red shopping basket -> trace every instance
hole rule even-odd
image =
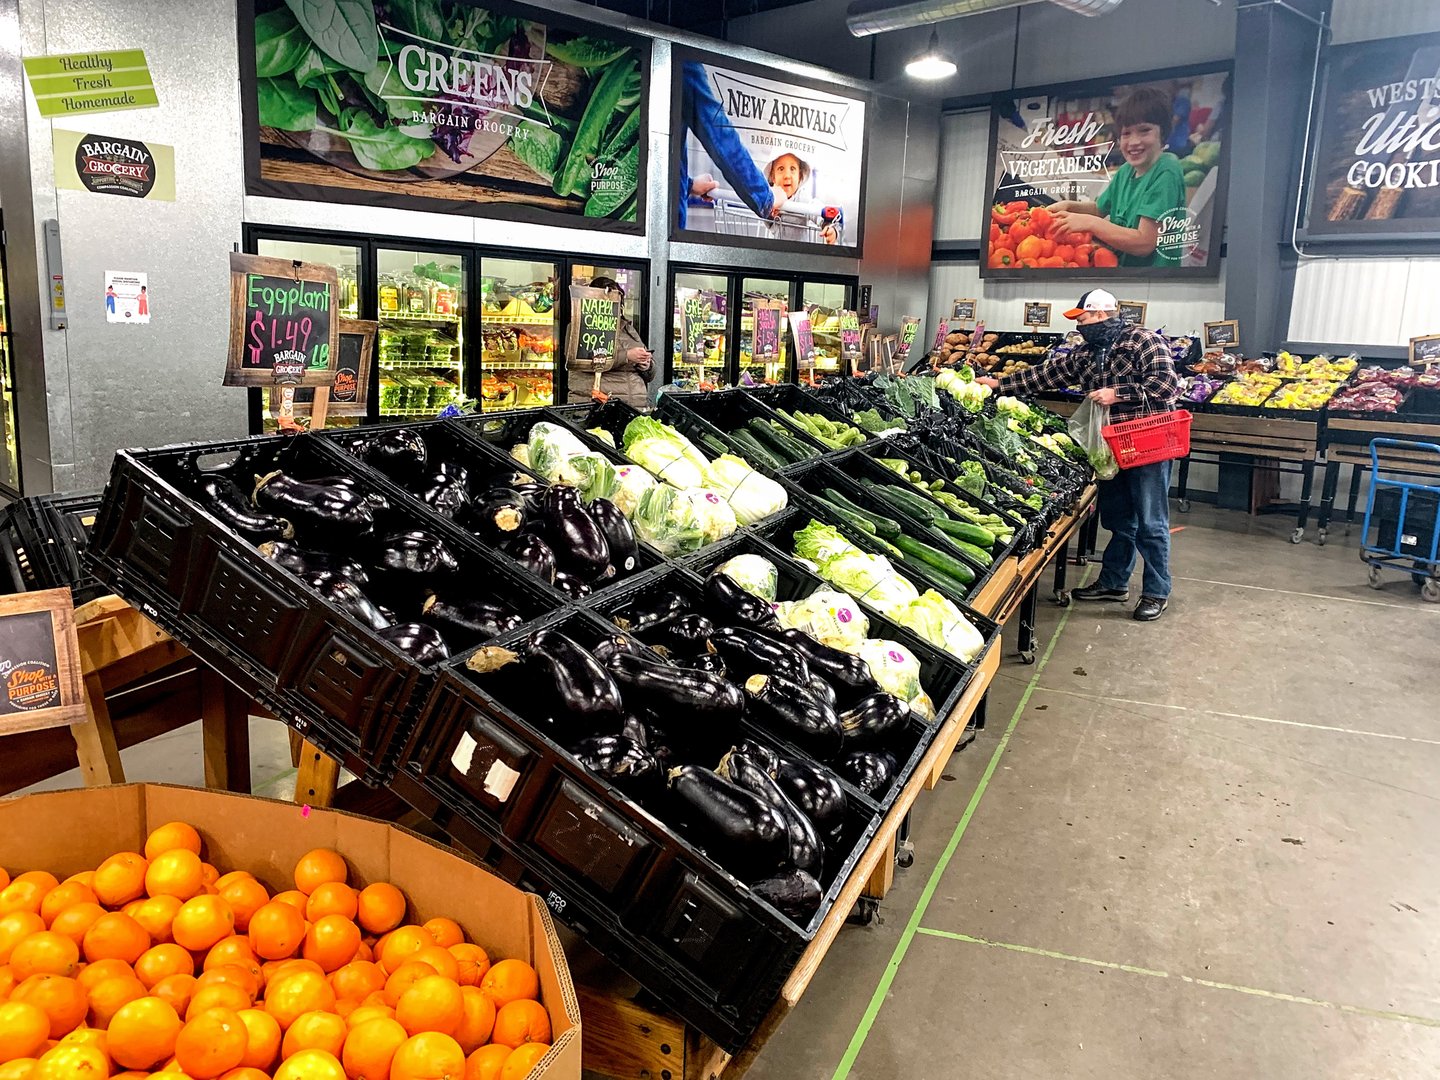
[[[1120,469],[1126,469],[1187,456],[1190,451],[1190,434],[1192,415],[1185,409],[1140,418],[1102,427],[1102,434],[1115,457]]]

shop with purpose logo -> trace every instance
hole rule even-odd
[[[60,692],[59,677],[54,664],[37,659],[19,661],[0,661],[0,678],[4,679],[5,699],[9,711],[32,711],[60,706]]]
[[[1196,215],[1186,207],[1180,206],[1166,212],[1157,222],[1158,234],[1156,249],[1159,254],[1168,259],[1183,260],[1190,255],[1199,247],[1201,230]]]

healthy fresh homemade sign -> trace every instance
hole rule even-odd
[[[648,50],[640,38],[555,15],[542,23],[502,5],[476,5],[463,0],[255,0],[253,12],[241,4],[242,55],[254,54],[242,73],[252,194],[403,207],[561,224],[584,218],[589,226],[636,233],[646,163]]]
[[[155,107],[159,103],[142,49],[51,55],[24,59],[23,64],[41,116],[47,118],[86,115],[91,113]]]
[[[335,310],[337,275],[334,267],[249,255],[231,254],[231,320],[228,355],[224,386],[257,386],[281,384],[330,387],[333,383],[338,352],[338,314]]]

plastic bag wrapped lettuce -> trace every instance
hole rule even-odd
[[[917,657],[902,645],[891,640],[865,638],[854,651],[864,660],[881,689],[909,703],[913,711],[924,715],[927,704],[930,720],[934,715],[933,705],[920,684],[920,663]]]
[[[673,556],[695,551],[705,544],[705,528],[697,512],[696,504],[683,492],[669,484],[655,484],[640,497],[631,521],[638,537],[666,555]]]
[[[698,488],[705,484],[708,459],[683,435],[674,428],[648,416],[637,416],[628,423],[623,434],[624,451],[626,455],[652,473],[656,477],[681,489]]]
[[[903,608],[918,597],[918,592],[910,581],[899,574],[885,556],[867,554],[852,544],[834,528],[812,520],[806,527],[795,534],[795,555],[816,567],[818,574],[828,582],[857,597],[881,613],[888,615],[895,610]]]
[[[597,498],[610,498],[618,483],[615,464],[600,455],[591,453],[572,456],[564,464],[562,472],[571,477],[568,481],[578,489],[584,502],[588,503]]]
[[[738,526],[736,515],[729,503],[718,494],[708,489],[701,488],[683,491],[682,494],[694,504],[696,517],[703,530],[705,543],[712,543],[732,535]]]
[[[754,524],[784,509],[788,504],[788,495],[781,485],[757,472],[743,459],[726,453],[712,461],[706,471],[709,486],[720,493],[731,505],[741,526]]]
[[[971,661],[984,647],[983,636],[954,603],[934,590],[928,590],[908,605],[903,613],[895,616],[896,620],[914,631],[925,640],[936,644],[963,661]]]
[[[715,572],[725,575],[746,591],[770,603],[774,603],[778,593],[778,570],[774,563],[762,556],[755,554],[742,554],[728,560],[716,567]]]
[[[528,456],[530,465],[545,478],[553,482],[574,482],[563,478],[569,458],[587,455],[591,453],[584,443],[573,433],[557,425],[544,421],[538,421],[531,429],[528,441]]]
[[[798,629],[826,645],[853,654],[868,635],[869,621],[864,612],[851,597],[842,592],[821,589],[800,601],[784,602],[776,606],[776,615],[782,626]]]
[[[510,457],[526,467],[531,467],[530,452],[529,444],[521,442],[512,446],[510,450]]]
[[[615,467],[615,484],[613,490],[607,496],[627,518],[633,517],[643,496],[656,485],[655,479],[644,469],[638,465],[628,464]]]

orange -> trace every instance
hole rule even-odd
[[[50,1019],[40,1008],[27,1002],[12,1001],[0,1003],[0,1062],[8,1062],[20,1058],[35,1057],[50,1036]]]
[[[278,960],[293,956],[303,943],[306,929],[303,917],[294,907],[277,900],[267,903],[254,913],[248,927],[249,941],[257,958],[268,960]]]
[[[468,1055],[491,1040],[496,1017],[496,1010],[493,1003],[476,987],[461,987],[464,1010],[462,1019],[454,1037]]]
[[[235,934],[223,939],[209,949],[202,964],[202,970],[209,970],[221,966],[241,966],[253,971],[256,977],[260,979],[260,965],[246,936]]]
[[[338,914],[324,915],[307,930],[302,949],[302,956],[319,964],[326,973],[336,970],[353,960],[360,944],[360,932],[358,926],[347,917]]]
[[[434,944],[434,939],[421,926],[407,925],[394,930],[377,949],[381,965],[389,972],[393,973],[403,962],[420,949]]]
[[[235,1013],[254,1006],[254,1000],[241,986],[227,983],[199,987],[198,980],[185,1013],[185,1018],[187,1022],[213,1009],[227,1009]]]
[[[313,922],[326,915],[340,915],[347,919],[354,919],[358,909],[358,895],[354,889],[341,882],[325,882],[314,889],[308,896],[304,914],[308,921]]]
[[[391,884],[382,882],[369,885],[360,892],[357,899],[357,918],[363,928],[370,933],[383,934],[395,929],[403,922],[406,910],[406,899],[399,889]]]
[[[78,882],[93,890],[93,886],[95,870],[86,870],[66,878],[64,882]]]
[[[284,974],[267,987],[264,1002],[264,1009],[278,1021],[282,1028],[287,1029],[304,1013],[317,1010],[332,1011],[336,1000],[333,990],[323,975],[307,971],[297,971]]]
[[[443,917],[437,917],[426,921],[423,925],[424,929],[431,934],[437,945],[447,948],[464,942],[464,932],[458,923],[451,919]]]
[[[21,941],[30,935],[45,930],[45,922],[38,912],[16,911],[0,916],[0,964],[8,964],[14,949]]]
[[[494,1042],[517,1048],[526,1043],[543,1043],[548,1045],[551,1041],[551,1027],[548,1011],[538,1002],[526,999],[518,999],[503,1006],[496,1013],[492,1038]]]
[[[233,1010],[215,1007],[186,1022],[175,1042],[175,1062],[185,1074],[195,1080],[211,1080],[225,1072],[240,1065],[248,1044],[247,1027]]]
[[[11,994],[11,1001],[26,1002],[35,1006],[50,1019],[50,1038],[58,1039],[72,1030],[83,1021],[88,1005],[85,993],[77,981],[68,977],[53,975],[37,975],[20,983]]]
[[[17,878],[0,891],[0,914],[22,911],[39,914],[43,902],[50,889],[44,887],[43,883],[32,880],[23,880]]]
[[[413,985],[421,979],[434,976],[438,974],[431,966],[420,962],[406,962],[387,978],[384,991],[384,1000],[392,1006],[398,1005],[399,998]]]
[[[344,1043],[341,1059],[347,1074],[353,1080],[388,1080],[394,1055],[408,1037],[404,1028],[394,1019],[379,1018],[370,1020],[351,1029]]]
[[[390,1080],[462,1080],[465,1069],[465,1057],[456,1041],[450,1036],[436,1032],[423,1032],[410,1038],[397,1049],[391,1064]]]
[[[109,1061],[105,1053],[91,1045],[72,1043],[59,1045],[43,1054],[30,1076],[35,1080],[104,1080],[110,1075]]]
[[[201,851],[201,839],[197,831],[187,823],[179,821],[172,821],[156,828],[149,834],[144,847],[144,854],[147,859],[154,860],[158,855],[181,848],[198,856]]]
[[[79,882],[67,881],[48,892],[42,900],[39,913],[49,927],[58,916],[70,907],[83,903],[92,904],[96,902],[96,896],[90,888]]]
[[[269,893],[262,884],[252,878],[239,878],[224,884],[217,883],[218,895],[233,909],[236,932],[242,932],[247,929],[254,914],[270,900]]]
[[[466,1073],[466,1080],[498,1080],[505,1062],[513,1052],[511,1048],[497,1044],[493,1044],[479,1048],[467,1058]]]
[[[332,1055],[322,1050],[311,1049],[301,1051],[283,1062],[274,1074],[274,1080],[346,1080],[345,1073],[340,1061]]]
[[[282,1058],[289,1058],[303,1050],[318,1049],[339,1057],[348,1033],[348,1029],[344,1019],[332,1012],[316,1010],[302,1014],[289,1027],[284,1036],[282,1046]]]
[[[537,998],[539,990],[538,977],[530,965],[517,959],[504,959],[491,967],[480,984],[480,989],[500,1008],[514,1000]]]
[[[148,990],[152,988],[162,979],[173,974],[194,974],[194,961],[190,954],[182,947],[173,943],[167,943],[150,947],[134,964],[135,974]]]
[[[176,1011],[167,1002],[155,997],[145,997],[122,1006],[115,1014],[108,1029],[108,1049],[115,1063],[131,1069],[151,1069],[171,1056],[182,1025]]]
[[[0,891],[11,883],[11,878],[7,871],[5,871],[3,867],[0,867]]]
[[[68,938],[78,946],[82,944],[84,935],[97,919],[105,914],[105,910],[96,902],[76,904],[59,913],[49,927],[54,932]],[[0,955],[4,955],[4,947],[0,944]],[[7,920],[16,916],[6,916]]]
[[[459,984],[436,974],[419,979],[401,994],[396,1005],[396,1018],[411,1036],[424,1032],[439,1032],[452,1036],[456,1034],[465,1015],[464,1001]]]
[[[73,976],[76,972],[79,961],[79,949],[71,939],[51,931],[40,931],[31,934],[17,944],[11,954],[10,965],[12,973],[17,981],[23,981],[33,975],[46,974]]]
[[[149,862],[136,852],[122,852],[111,856],[102,862],[95,872],[91,887],[100,903],[108,908],[115,908],[145,895],[145,876]]]
[[[210,986],[224,983],[238,986],[253,998],[259,995],[261,987],[260,975],[257,969],[236,964],[228,964],[215,966],[206,971],[197,978],[197,990]]]
[[[308,895],[296,889],[291,889],[276,894],[271,900],[293,906],[303,917],[308,899]]]
[[[457,962],[457,981],[466,986],[478,986],[491,966],[488,956],[483,948],[475,944],[464,943],[452,946],[448,950]]]
[[[335,971],[330,977],[330,982],[338,998],[342,1000],[349,999],[360,1001],[369,994],[384,988],[386,977],[383,971],[373,962],[353,961]]]
[[[283,975],[299,971],[309,971],[317,974],[324,975],[323,969],[315,962],[303,959],[289,959],[284,960],[264,962],[261,966],[262,978],[265,986],[270,985]]]
[[[394,1010],[388,1006],[382,1005],[367,1005],[361,1004],[346,1017],[348,1027],[353,1030],[365,1022],[375,1019],[394,1019]],[[337,1003],[337,1007],[342,1003]]]
[[[173,941],[172,926],[173,920],[184,903],[179,897],[165,895],[137,901],[133,906],[127,905],[127,913],[141,925],[155,942],[160,943]]]
[[[330,849],[317,848],[302,856],[295,868],[294,876],[296,888],[308,896],[320,885],[329,882],[345,883],[348,878],[348,868],[342,856]]]
[[[133,976],[121,976],[100,981],[88,994],[89,1009],[87,1018],[90,1026],[99,1029],[107,1028],[118,1011],[125,1005],[147,996],[146,987]]]
[[[215,883],[219,888],[223,888],[233,882],[247,879],[254,880],[254,876],[251,872],[244,870],[234,870],[220,876]]]
[[[38,870],[31,870],[14,876],[11,883],[24,883],[37,885],[45,894],[57,887],[60,883],[57,877],[48,871]]]
[[[106,1031],[100,1029],[81,1026],[60,1040],[60,1045],[71,1044],[86,1045],[95,1047],[108,1056]]]
[[[161,980],[152,989],[152,995],[170,1005],[179,1015],[187,1011],[195,988],[196,980],[193,976],[181,974],[169,976]]]
[[[119,959],[131,965],[152,945],[149,936],[136,920],[124,914],[112,912],[98,918],[83,937],[83,946],[86,959],[91,962],[112,958]]]
[[[7,966],[0,968],[0,1000],[8,999],[11,993],[17,984],[13,974]]]
[[[262,1009],[250,1008],[237,1013],[247,1030],[247,1046],[240,1066],[269,1071],[278,1060],[282,1043],[282,1032],[277,1021]]]
[[[254,1068],[240,1067],[228,1071],[221,1076],[220,1080],[271,1080],[269,1072]]]
[[[507,1058],[501,1070],[499,1080],[526,1080],[550,1048],[548,1044],[538,1043],[527,1043],[513,1051]]]
[[[0,1080],[29,1080],[38,1061],[33,1056],[14,1059],[0,1066]]]
[[[187,900],[175,915],[172,925],[172,933],[177,944],[194,952],[207,950],[223,939],[232,935],[234,930],[234,914],[224,900],[217,896],[200,895]]]
[[[206,862],[202,862],[202,881],[206,887],[216,886],[220,876],[218,869],[213,864]]]
[[[375,959],[371,944],[362,936],[361,943],[356,954],[356,959],[372,963]]]
[[[167,851],[154,857],[150,862],[145,875],[146,892],[150,896],[169,895],[186,900],[202,892],[204,884],[201,860],[195,852],[181,848]]]
[[[111,958],[84,965],[77,975],[76,980],[84,993],[88,994],[100,983],[110,978],[125,977],[134,977],[133,967],[122,960]]]
[[[418,950],[407,958],[409,962],[419,962],[428,964],[435,969],[437,973],[454,981],[458,981],[459,975],[459,966],[457,960],[448,950],[437,945],[429,945]]]

